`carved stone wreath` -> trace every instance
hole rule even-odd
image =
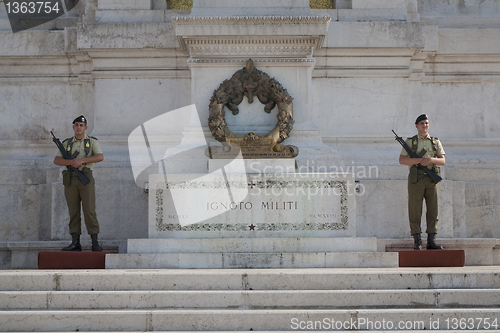
[[[293,126],[293,99],[278,81],[254,67],[254,62],[250,58],[247,62],[246,67],[236,72],[229,80],[225,80],[214,93],[210,102],[208,125],[212,134],[217,141],[228,144],[236,144],[240,146],[244,158],[267,158],[271,157],[282,158],[294,157],[298,155],[298,148],[294,146],[284,146],[279,144],[288,138]],[[256,96],[260,102],[265,105],[264,111],[269,114],[277,104],[278,108],[277,124],[267,135],[261,136],[251,132],[241,138],[230,130],[225,120],[225,106],[236,116],[239,112],[238,106],[246,95],[251,104]],[[206,152],[209,157],[214,158],[214,150],[210,149]],[[269,152],[264,148],[269,147]]]

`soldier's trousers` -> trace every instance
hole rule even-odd
[[[97,220],[95,208],[96,208],[95,201],[95,181],[92,175],[89,176],[90,182],[84,186],[76,174],[72,172],[71,179],[71,184],[67,186],[64,186],[65,197],[67,202],[70,218],[69,227],[71,236],[72,234],[81,235],[81,208],[83,208],[84,218],[88,234],[90,235],[99,233],[99,225]]]
[[[421,233],[421,220],[423,204],[423,199],[425,199],[427,208],[426,217],[427,226],[426,233],[431,234],[437,233],[438,213],[438,187],[427,174],[419,174],[417,183],[412,183],[408,180],[408,207],[410,227],[411,233],[412,235]]]

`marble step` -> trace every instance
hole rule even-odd
[[[82,291],[171,290],[368,290],[401,289],[470,289],[499,288],[500,266],[465,266],[467,267],[433,268],[361,268],[293,269],[203,269],[193,270],[189,269],[163,270],[148,269],[143,270],[0,270],[0,291]]]
[[[363,332],[368,333],[397,333],[408,332],[408,330],[363,330]],[[256,331],[243,331],[237,330],[239,331],[217,331],[220,333],[250,333],[250,332],[254,333]],[[305,332],[309,332],[312,330],[303,330],[283,331],[283,330],[279,333],[288,333]],[[169,333],[198,333],[204,331],[169,331]],[[456,333],[456,330],[439,330],[440,333]],[[485,332],[485,330],[467,330],[467,333],[474,333]],[[340,333],[352,333],[352,330],[347,331],[341,330],[335,330],[335,332]],[[259,331],[259,333],[276,333],[276,331]],[[129,333],[145,333],[142,331],[126,331]],[[150,333],[155,333],[164,332],[166,331],[150,331]],[[61,333],[74,333],[72,330],[67,332],[58,332]],[[79,333],[96,333],[94,332],[85,332],[79,331]],[[11,332],[14,333],[22,333],[20,332]]]
[[[268,253],[299,252],[377,252],[377,238],[373,237],[339,237],[337,238],[225,238],[173,239],[131,239],[127,240],[127,253],[141,254],[154,253],[203,253],[207,252],[211,253],[218,252]]]
[[[419,290],[412,290],[252,290],[238,291],[234,290],[164,291],[12,291],[0,291],[0,302],[2,310],[61,310],[100,309],[104,310],[119,309],[179,309],[183,308],[198,309],[208,308],[215,309],[263,309],[267,308],[276,309],[331,309],[348,308],[353,309],[366,308],[459,308],[480,307],[485,308],[500,307],[500,289],[441,289]]]
[[[106,254],[106,269],[218,269],[259,268],[263,269],[274,268],[377,268],[398,267],[398,254],[385,252],[360,252],[308,253],[231,253],[171,253],[149,254]]]
[[[286,331],[299,329],[305,330],[310,326],[317,329],[332,330],[332,326],[341,330],[363,329],[380,330],[425,330],[460,330],[452,326],[455,319],[458,325],[459,320],[463,318],[465,323],[472,319],[470,327],[477,330],[486,329],[486,321],[491,325],[495,319],[496,331],[498,331],[498,319],[500,315],[500,308],[478,308],[468,309],[460,308],[458,309],[371,309],[341,310],[316,309],[282,310],[269,309],[261,310],[219,310],[215,309],[197,310],[112,310],[8,311],[0,311],[0,321],[3,331],[102,331],[211,331],[229,331],[233,330],[248,331]]]

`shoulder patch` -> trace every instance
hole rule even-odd
[[[97,138],[93,136],[88,136],[91,138],[97,141],[99,140]]]
[[[72,138],[66,138],[66,139],[61,142],[63,143],[71,139]]]

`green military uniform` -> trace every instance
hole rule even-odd
[[[411,235],[421,234],[421,221],[423,202],[425,198],[427,208],[426,217],[427,227],[426,234],[437,234],[438,212],[438,184],[435,184],[425,171],[417,169],[417,166],[411,166],[408,181],[408,206]],[[417,135],[405,141],[412,150],[418,154],[424,149],[428,152],[422,157],[428,157],[432,158],[446,154],[439,139],[428,135],[424,138]],[[439,167],[432,165],[428,167],[439,174]],[[410,157],[406,150],[402,148],[401,155]]]
[[[70,176],[70,180],[69,184],[65,183],[65,197],[67,202],[70,218],[69,226],[71,235],[81,235],[81,207],[83,208],[85,224],[89,235],[99,234],[99,224],[96,216],[95,193],[95,181],[92,173],[93,167],[93,163],[88,163],[78,169],[87,175],[90,180],[89,184],[83,185],[76,173],[66,170],[63,172],[69,172]],[[80,141],[74,137],[66,139],[63,143],[64,148],[71,156],[75,151],[79,152],[77,158],[91,157],[96,154],[101,154],[102,151],[96,138],[85,135]],[[57,156],[63,157],[62,153],[58,151]]]

